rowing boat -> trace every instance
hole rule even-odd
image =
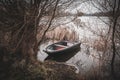
[[[72,51],[76,50],[80,48],[80,44],[82,43],[78,42],[75,42],[63,41],[59,41],[61,42],[57,42],[47,46],[43,51],[49,55],[56,55],[61,54],[70,53]]]

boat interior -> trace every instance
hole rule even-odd
[[[65,42],[67,43],[59,43],[53,44],[53,45],[49,47],[49,49],[54,50],[59,50],[69,47],[73,45],[73,43],[69,43]]]

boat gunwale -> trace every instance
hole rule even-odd
[[[66,45],[66,48],[65,48],[58,50],[53,50],[49,51],[46,49],[53,45],[61,43],[61,42],[57,42],[55,43],[54,43],[50,45],[45,48],[46,50],[43,51],[46,52],[48,54],[52,54],[60,52],[67,50],[71,48],[75,48],[74,47],[81,44],[80,42],[67,42],[68,43],[72,43],[73,45],[72,46],[68,46],[68,48]],[[62,41],[62,42],[66,42],[66,41]]]

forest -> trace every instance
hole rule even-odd
[[[120,78],[120,0],[0,0],[0,80],[119,80]],[[60,41],[76,42],[80,42],[80,47],[79,51],[75,51],[71,46],[71,51],[67,52],[63,52],[63,56],[57,55],[53,56],[48,54],[44,50],[48,45],[53,44],[57,42],[62,42]]]

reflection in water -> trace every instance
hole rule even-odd
[[[73,51],[74,50],[67,52],[69,53],[66,53],[54,55],[51,56],[50,54],[45,60],[52,60],[60,62],[64,62],[67,61],[77,53],[80,51],[80,48],[77,49]]]

